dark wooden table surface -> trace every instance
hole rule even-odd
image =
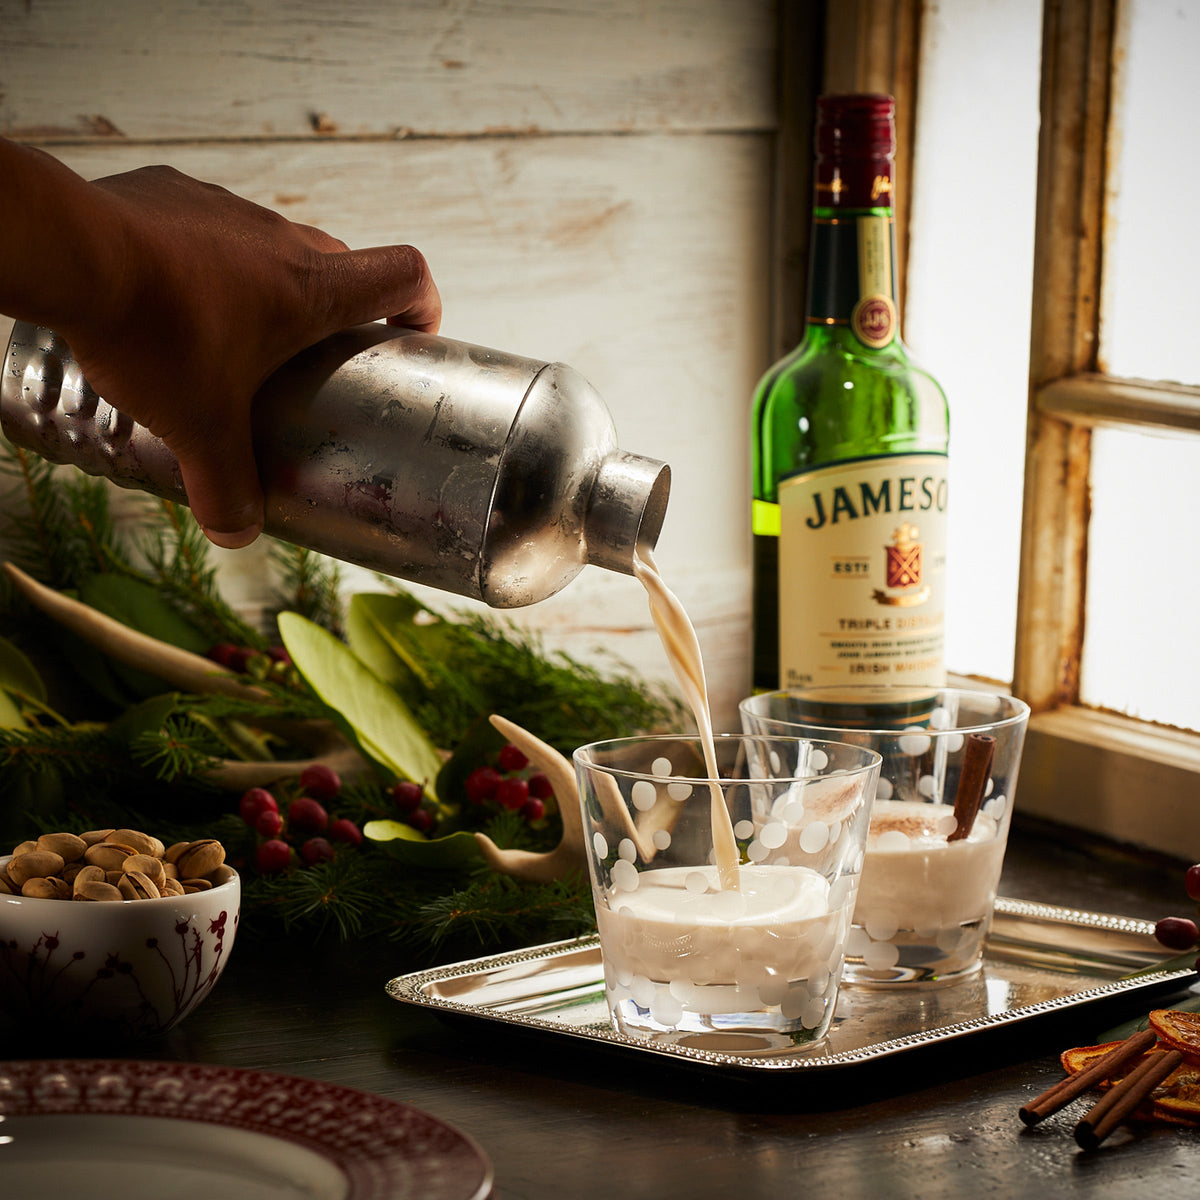
[[[984,1046],[911,1066],[901,1055],[887,1071],[816,1096],[809,1085],[741,1086],[725,1094],[722,1079],[619,1052],[573,1048],[537,1034],[447,1022],[389,999],[383,986],[397,971],[385,952],[317,951],[299,944],[262,947],[239,943],[213,995],[175,1031],[137,1051],[148,1057],[268,1070],[334,1082],[405,1101],[457,1126],[476,1140],[494,1164],[496,1200],[636,1200],[642,1198],[749,1200],[796,1196],[887,1198],[1107,1196],[1194,1199],[1200,1192],[1200,1130],[1156,1126],[1119,1132],[1095,1154],[1079,1151],[1070,1132],[1080,1110],[1069,1110],[1028,1131],[1016,1117],[1019,1106],[1059,1077],[1057,1052],[1066,1045],[1089,1043],[1116,1021],[1139,1016],[1136,1006],[1125,1011],[1073,1009],[1068,1022],[1040,1023],[987,1040]],[[1002,889],[1005,895],[1148,919],[1186,910],[1181,865],[1059,835],[1061,831],[1023,826],[1013,832]],[[110,1054],[111,1048],[38,1044],[21,1030],[0,1026],[0,1059]]]

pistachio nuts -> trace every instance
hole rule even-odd
[[[0,870],[0,894],[87,902],[156,899],[166,896],[180,896],[208,890],[228,881],[235,873],[225,862],[225,848],[215,839],[202,839],[165,846],[161,840],[133,829],[104,829],[81,833],[48,833],[15,846],[8,864]]]

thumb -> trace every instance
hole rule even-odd
[[[254,456],[248,419],[240,429],[228,429],[203,444],[173,448],[179,463],[190,508],[208,539],[216,545],[229,549],[239,549],[252,543],[262,530],[264,519],[264,500]]]

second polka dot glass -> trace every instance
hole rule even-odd
[[[872,751],[824,740],[730,735],[715,739],[720,779],[709,780],[698,738],[681,737],[627,738],[584,746],[575,755],[609,1008],[617,1030],[630,1036],[745,1054],[790,1051],[823,1038],[832,1019],[881,757]],[[713,790],[732,820],[737,886],[722,878],[713,845]]]
[[[941,985],[974,976],[980,969],[1002,867],[1029,708],[1013,697],[983,691],[863,686],[762,693],[741,702],[742,725],[746,732],[836,738],[877,751],[883,760],[854,924],[847,948],[845,981],[864,986]]]

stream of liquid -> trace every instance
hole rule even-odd
[[[719,777],[712,723],[700,646],[693,625],[679,600],[664,583],[648,547],[638,546],[633,561],[635,575],[647,590],[651,615],[670,664],[696,720],[709,780],[716,781]],[[721,888],[738,890],[740,886],[739,855],[731,819],[719,784],[710,781],[710,815],[717,873]]]

